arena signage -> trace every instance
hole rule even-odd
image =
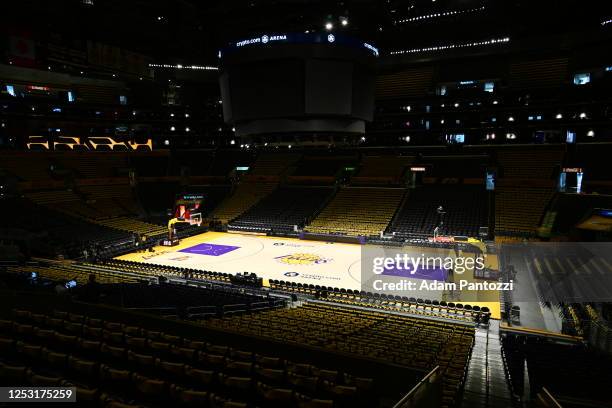
[[[323,43],[344,45],[356,47],[365,48],[375,56],[379,56],[379,49],[373,45],[367,42],[363,42],[356,39],[336,34],[328,33],[323,34],[319,33],[292,33],[288,34],[276,34],[272,35],[266,34],[259,36],[241,40],[230,43],[228,47],[223,50],[219,50],[218,57],[220,58],[232,49],[243,48],[248,46],[261,45],[282,42],[280,43],[306,44],[310,43],[319,44]]]
[[[378,48],[375,47],[368,43],[366,43],[364,42],[363,44],[365,48],[366,48],[373,52],[375,56],[379,56],[379,52]]]
[[[242,47],[247,45],[256,44],[266,44],[270,42],[282,41],[287,40],[287,34],[281,34],[279,35],[262,35],[261,37],[257,37],[249,39],[239,41],[235,43],[236,47]]]
[[[91,136],[87,137],[60,136],[54,139],[45,136],[35,135],[30,135],[25,146],[29,149],[35,149],[54,150],[58,149],[71,150],[115,150],[115,146],[119,148],[116,150],[153,150],[152,139],[148,139],[142,143],[130,140],[126,141],[116,140],[113,138],[104,136],[98,137]]]
[[[205,197],[201,194],[186,194],[182,196],[183,201],[184,200],[201,200]]]
[[[28,90],[45,91],[49,91],[50,89],[50,88],[46,86],[28,85],[27,88]]]

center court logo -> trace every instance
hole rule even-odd
[[[316,254],[306,253],[295,253],[291,254],[277,257],[274,258],[277,262],[289,265],[311,265],[324,264],[332,261],[332,258],[325,258],[320,256]]]

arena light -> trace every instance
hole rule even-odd
[[[502,44],[510,42],[510,37],[505,37],[501,38],[496,38],[488,40],[452,44],[428,47],[421,48],[417,48],[402,50],[391,51],[389,54],[392,55],[398,55],[441,51],[454,49],[458,49]]]
[[[559,114],[556,114],[555,118],[558,119],[562,119],[563,117],[563,115],[561,113],[557,113]]]
[[[171,126],[170,129],[171,131],[175,131],[176,130],[175,126]]]
[[[590,130],[587,132],[587,136],[590,137],[594,137],[595,135],[595,134],[594,130]]]
[[[602,27],[603,26],[607,26],[606,25],[612,24],[612,19],[608,19],[601,22]]]
[[[581,119],[585,119],[587,118],[587,114],[585,112],[581,112],[583,113],[580,113],[579,118]]]
[[[394,21],[397,24],[402,24],[436,19],[440,18],[473,13],[483,11],[486,7],[484,6],[467,9],[459,10],[451,10],[444,12],[439,13],[435,13],[407,18]]]
[[[235,140],[231,139],[233,140],[230,140],[230,145],[235,145],[236,141],[235,143]]]
[[[331,31],[333,28],[333,24],[331,22],[327,22],[325,25],[325,29],[329,31]]]
[[[348,24],[348,19],[344,17],[342,18],[341,19],[341,25],[343,26],[347,26]]]

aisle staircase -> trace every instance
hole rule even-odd
[[[508,385],[501,354],[501,343],[499,337],[499,320],[491,320],[488,328],[477,328],[473,350],[468,369],[463,398],[462,408],[508,408],[513,407],[513,403]]]

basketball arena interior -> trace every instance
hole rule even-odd
[[[605,1],[381,0],[58,0],[7,0],[0,25],[0,406],[147,407],[269,408],[612,408],[612,5]]]

